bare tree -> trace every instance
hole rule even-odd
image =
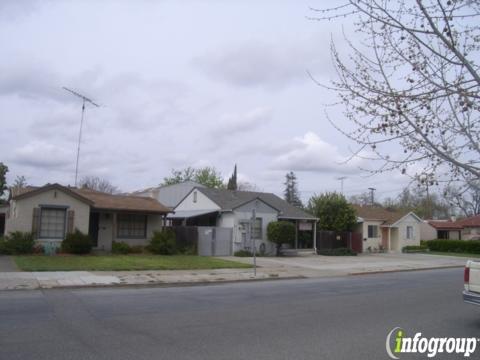
[[[346,0],[345,5],[332,9],[313,9],[316,20],[330,20],[346,16],[355,18],[355,32],[364,39],[360,41],[345,36],[351,50],[346,58],[342,57],[332,40],[331,51],[338,78],[328,88],[337,92],[349,125],[341,126],[329,119],[336,128],[359,145],[353,154],[379,163],[369,171],[375,173],[396,170],[408,175],[422,183],[432,185],[444,181],[456,181],[469,182],[480,178],[480,76],[478,63],[480,46],[480,2],[468,0]],[[398,146],[402,151],[395,155]]]
[[[475,181],[467,184],[467,186],[461,187],[450,186],[445,190],[444,195],[449,204],[455,207],[460,210],[461,214],[467,217],[476,215],[480,214],[480,181]]]
[[[79,185],[80,187],[106,193],[113,194],[119,193],[121,191],[117,187],[113,185],[107,180],[99,177],[93,176],[85,176],[80,180]]]

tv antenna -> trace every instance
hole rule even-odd
[[[336,180],[339,180],[341,184],[341,193],[343,196],[344,192],[344,180],[348,178],[345,176],[340,176],[342,177],[337,177]]]
[[[85,110],[85,106],[86,102],[87,102],[97,107],[101,107],[89,98],[81,94],[66,87],[63,87],[63,89],[82,99],[82,104],[81,119],[79,132],[78,143],[76,160],[75,175],[75,187],[77,187],[78,175],[78,171],[80,152],[81,141]]]

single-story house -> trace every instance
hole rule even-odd
[[[78,230],[91,236],[94,242],[94,248],[110,251],[113,241],[125,242],[131,245],[146,245],[155,230],[161,230],[165,223],[166,216],[171,210],[154,199],[142,197],[121,195],[114,195],[87,189],[81,189],[54,184],[48,184],[41,187],[27,187],[11,191],[8,212],[6,218],[6,233],[17,231],[32,232],[36,240],[40,243],[53,243],[57,245],[65,238],[66,234]]]
[[[455,240],[462,240],[462,234],[463,226],[458,223],[454,221],[448,220],[424,220],[421,224],[421,240],[432,240],[436,239]]]
[[[469,240],[480,240],[480,215],[475,215],[477,216],[474,216],[459,220],[456,221],[456,224],[462,226],[462,239]]]
[[[363,252],[380,250],[400,252],[404,246],[411,245],[420,245],[420,227],[422,220],[417,215],[412,212],[402,213],[404,212],[391,211],[378,206],[367,206],[353,205],[356,213],[358,223],[356,231],[362,234],[363,242]]]
[[[294,248],[307,248],[311,249],[315,248],[316,232],[316,223],[318,219],[271,193],[225,190],[227,189],[215,189],[203,187],[194,187],[174,209],[174,214],[167,215],[174,225],[181,226],[211,226],[232,229],[233,251],[244,249],[251,250],[250,233],[255,240],[256,248],[263,248],[268,253],[274,253],[274,245],[267,240],[267,227],[270,222],[280,220],[292,221],[296,227],[296,234]],[[305,240],[298,234],[302,231],[311,231],[310,240]],[[255,221],[251,227],[252,212],[255,208]]]

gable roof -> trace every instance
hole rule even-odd
[[[178,205],[184,198],[193,188],[197,187],[198,188],[205,186],[193,181],[186,181],[180,183],[149,188],[142,190],[138,190],[127,195],[130,195],[155,198],[159,201],[164,205],[172,209]]]
[[[480,214],[475,216],[470,217],[460,220],[456,221],[457,224],[464,227],[480,227]]]
[[[453,222],[449,220],[427,220],[428,224],[438,230],[459,230],[463,229],[463,226],[457,222]]]
[[[278,218],[287,219],[312,220],[316,220],[315,217],[292,205],[274,194],[270,193],[243,191],[235,191],[233,190],[208,188],[195,188],[214,202],[224,211],[231,211],[245,204],[258,199],[280,212]]]
[[[66,187],[59,184],[48,184],[41,187],[33,187],[25,188],[14,195],[11,199],[18,200],[36,195],[53,189],[61,191],[91,206],[92,208],[100,210],[116,210],[166,214],[172,211],[154,199],[127,195],[115,195],[96,191],[88,189],[79,189],[70,187]]]
[[[406,216],[411,214],[415,217],[420,221],[422,220],[416,215],[412,212],[392,211],[379,206],[372,206],[364,205],[366,206],[351,204],[355,210],[357,217],[361,218],[368,221],[382,221],[384,225],[392,225],[394,224]]]

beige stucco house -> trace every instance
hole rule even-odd
[[[363,251],[366,252],[372,251],[373,252],[381,250],[389,251],[400,252],[404,246],[413,245],[420,245],[421,236],[420,235],[420,225],[422,221],[417,215],[412,212],[404,213],[392,211],[376,206],[362,206],[354,205],[357,217],[358,223],[356,231],[362,234],[363,242]]]
[[[480,215],[476,215],[476,216],[469,217],[461,220],[456,221],[456,224],[460,225],[462,228],[462,239],[469,240],[480,240]]]
[[[80,189],[54,184],[48,184],[41,187],[29,187],[15,190],[11,193],[8,211],[6,215],[5,228],[6,233],[17,231],[32,232],[39,243],[51,243],[60,244],[67,234],[77,229],[93,238],[95,248],[110,251],[113,241],[125,242],[131,245],[146,245],[151,238],[153,231],[162,229],[167,214],[171,211],[156,200],[151,198],[109,194],[87,189]]]
[[[432,240],[436,239],[455,240],[461,240],[463,227],[456,222],[448,220],[424,220],[421,224],[421,240]]]

